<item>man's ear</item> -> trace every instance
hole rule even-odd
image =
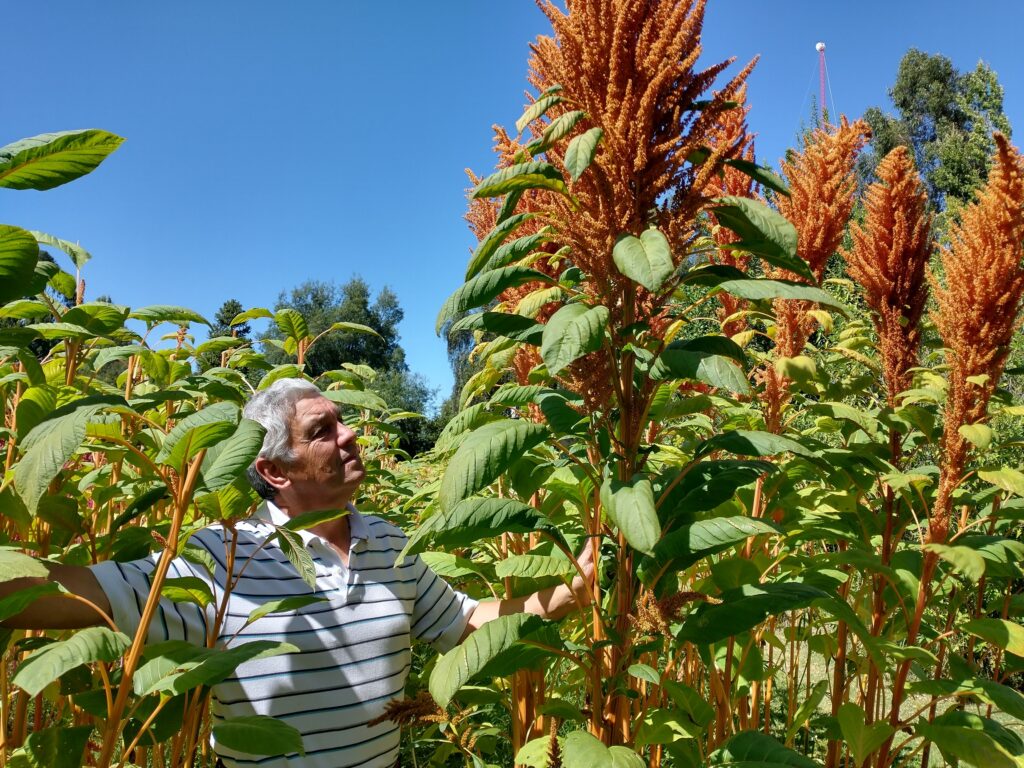
[[[266,481],[271,486],[277,491],[284,489],[290,485],[290,481],[286,474],[282,465],[277,461],[263,457],[258,457],[254,464],[256,470]]]

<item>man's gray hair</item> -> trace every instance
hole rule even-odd
[[[260,424],[266,431],[259,457],[287,463],[294,460],[295,456],[291,448],[291,439],[289,428],[298,401],[308,397],[322,396],[321,392],[312,382],[296,378],[285,378],[274,382],[270,387],[257,393],[244,407],[243,416]],[[275,489],[259,474],[253,463],[247,471],[249,482],[263,499],[272,499],[276,493]]]

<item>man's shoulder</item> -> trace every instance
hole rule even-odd
[[[377,515],[361,512],[359,513],[367,527],[367,531],[370,537],[376,539],[398,539],[402,541],[403,547],[407,537],[400,527]]]

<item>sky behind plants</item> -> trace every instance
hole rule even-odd
[[[423,373],[442,399],[452,385],[443,342],[434,335],[434,319],[443,300],[460,284],[472,241],[464,221],[467,166],[484,175],[494,167],[490,149],[493,123],[511,127],[523,108],[529,41],[549,28],[531,0],[446,0],[382,4],[336,0],[143,3],[120,0],[97,3],[5,3],[4,85],[0,145],[41,132],[96,127],[126,136],[126,142],[97,172],[74,184],[45,193],[0,191],[0,221],[78,241],[95,256],[86,268],[87,298],[106,294],[123,304],[181,303],[212,317],[223,300],[236,297],[245,307],[273,306],[279,292],[308,279],[345,281],[358,273],[375,289],[389,285],[405,310],[401,339],[411,370]],[[856,118],[871,104],[885,105],[900,57],[910,47],[947,55],[963,71],[984,59],[995,69],[1006,91],[1005,110],[1013,126],[1024,131],[1024,75],[1019,66],[1019,30],[1024,27],[1024,4],[1013,0],[867,0],[855,3],[844,0],[710,0],[701,61],[708,65],[734,55],[738,65],[761,53],[748,93],[759,161],[775,165],[810,115],[811,95],[817,92],[817,39],[826,41],[832,98],[838,112]]]

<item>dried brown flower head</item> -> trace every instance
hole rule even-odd
[[[964,208],[960,219],[951,229],[950,246],[941,252],[942,280],[934,273],[928,274],[937,307],[934,320],[947,351],[948,387],[942,443],[943,465],[939,488],[931,516],[929,539],[942,543],[948,534],[952,492],[960,482],[969,446],[959,427],[984,421],[989,400],[1003,370],[1013,334],[1018,326],[1024,288],[1024,270],[1021,265],[1024,236],[1024,159],[1002,134],[996,133],[997,149],[990,175],[977,200]]]
[[[367,726],[373,726],[388,721],[393,722],[403,728],[430,723],[440,723],[449,721],[447,714],[438,706],[429,693],[424,691],[419,693],[414,699],[394,699],[386,703],[384,713],[368,722]]]
[[[670,625],[681,620],[681,610],[688,604],[699,601],[718,605],[721,600],[700,592],[683,591],[669,595],[659,600],[650,591],[644,591],[639,596],[635,615],[630,615],[630,620],[639,632],[648,635],[661,634],[667,636],[672,636]]]
[[[927,196],[908,149],[900,146],[883,158],[876,171],[879,181],[868,188],[864,200],[866,218],[863,225],[855,223],[851,227],[852,249],[842,251],[849,275],[862,289],[878,334],[889,407],[895,407],[897,394],[911,386],[909,369],[917,364],[920,339],[920,322],[927,299],[925,269],[931,253],[931,217],[926,212]]]

